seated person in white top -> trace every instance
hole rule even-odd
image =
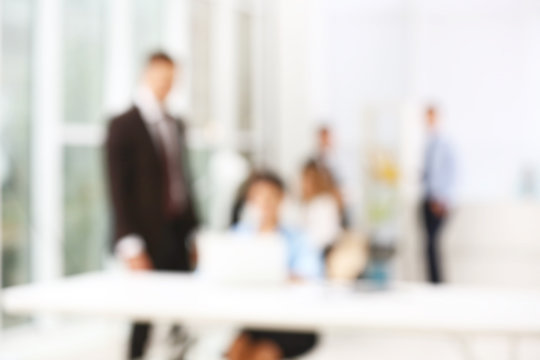
[[[342,232],[341,207],[342,200],[339,192],[332,179],[331,173],[323,166],[313,161],[309,161],[304,167],[302,173],[302,212],[301,220],[303,229],[309,239],[318,250],[322,253],[326,253],[338,238]]]
[[[270,173],[255,173],[250,179],[246,188],[246,193],[244,210],[257,215],[248,217],[249,220],[242,220],[234,229],[238,233],[255,235],[266,234],[275,234],[285,241],[288,254],[288,265],[291,279],[297,280],[305,278],[319,278],[322,273],[322,262],[318,252],[309,246],[302,233],[284,228],[279,224],[279,212],[284,193],[284,185],[278,177]],[[313,333],[290,333],[286,332],[245,329],[234,342],[228,352],[227,358],[231,360],[274,360],[297,357],[310,351],[317,344],[317,335]]]

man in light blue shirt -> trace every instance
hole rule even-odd
[[[426,148],[424,163],[423,186],[423,194],[424,198],[422,206],[422,214],[424,222],[426,237],[426,242],[425,247],[428,276],[431,283],[441,283],[443,279],[440,260],[439,249],[439,241],[441,230],[448,216],[452,202],[452,198],[455,179],[455,165],[453,152],[451,146],[439,132],[438,125],[437,110],[433,107],[429,107],[426,112],[426,124],[429,132],[429,136]]]

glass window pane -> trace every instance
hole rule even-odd
[[[64,155],[64,256],[65,275],[71,275],[101,269],[107,248],[109,233],[107,225],[107,209],[106,205],[102,153],[101,148],[87,147],[66,147]]]
[[[87,122],[100,122],[105,120],[102,114],[104,66],[104,31],[105,13],[103,0],[63,0],[63,34],[64,38],[63,45],[64,87],[64,115],[65,121],[78,123]]]
[[[209,185],[208,170],[210,160],[212,155],[212,151],[208,149],[193,149],[189,151],[189,160],[192,178],[194,185],[193,189],[195,193],[195,199],[198,213],[201,218],[201,222],[206,225],[208,224],[210,205],[210,201],[207,190]]]
[[[134,14],[133,21],[134,49],[135,68],[139,74],[149,53],[158,50],[162,50],[163,44],[163,25],[165,6],[165,0],[133,0]]]
[[[32,40],[32,1],[24,0],[6,0],[1,2],[2,46],[2,96],[2,121],[0,131],[0,172],[2,209],[1,228],[3,240],[2,253],[2,286],[10,286],[30,281],[30,230],[30,163],[29,159],[30,147],[31,64]],[[4,325],[8,326],[14,323],[14,319],[4,319]]]

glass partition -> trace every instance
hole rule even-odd
[[[2,260],[2,283],[4,287],[25,283],[30,280],[30,241],[31,229],[30,206],[30,160],[31,88],[32,22],[33,0],[6,0],[1,2],[2,44],[2,65],[1,100],[2,109],[0,131],[0,172],[2,209],[1,228],[3,241],[1,250]],[[7,317],[3,322],[6,327],[18,321]]]

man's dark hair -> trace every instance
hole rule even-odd
[[[437,114],[438,110],[437,111],[437,106],[433,104],[428,104],[430,105],[427,105],[426,109],[426,113],[430,113]]]
[[[320,135],[324,134],[325,133],[331,133],[331,128],[327,125],[321,125],[318,129],[317,133]]]
[[[175,65],[173,58],[163,51],[157,51],[152,53],[148,56],[147,65],[149,65],[158,62],[163,62],[167,63],[171,65]]]

